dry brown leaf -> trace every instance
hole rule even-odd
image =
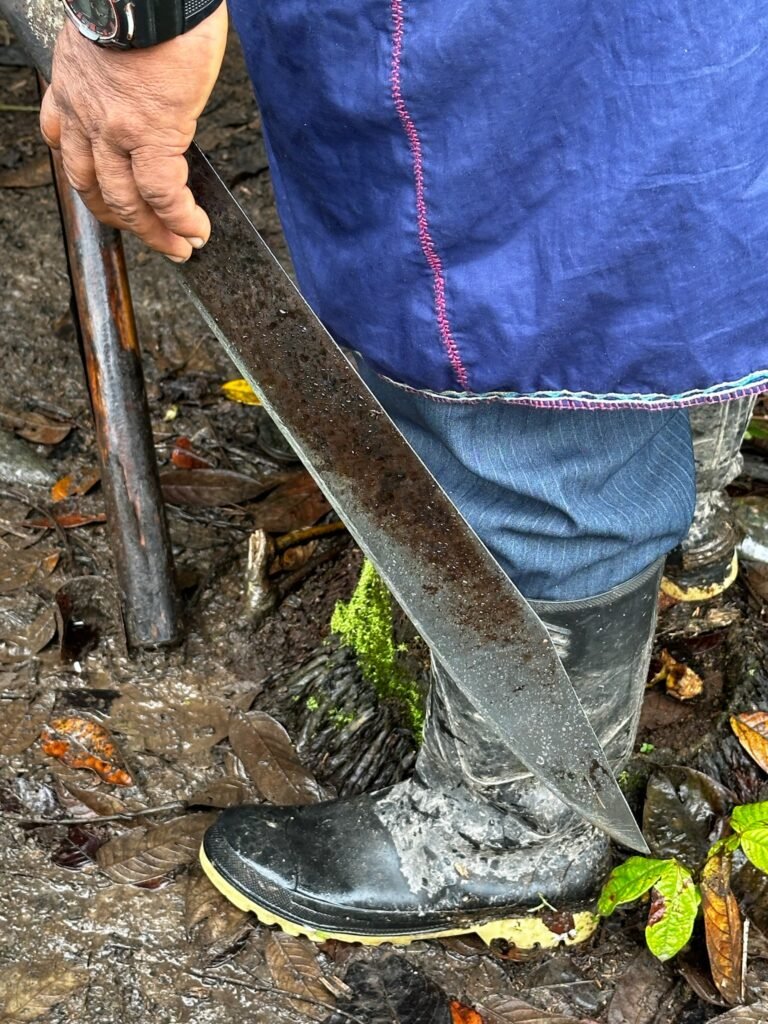
[[[53,502],[58,503],[71,497],[85,495],[100,482],[100,470],[94,466],[68,475],[58,479],[51,489],[51,497]]]
[[[111,711],[111,723],[115,729],[149,752],[165,757],[189,759],[199,755],[206,755],[210,748],[227,736],[230,711],[223,703],[214,699],[191,698],[179,703],[170,714],[167,700],[158,692],[148,692],[142,686],[129,684],[122,688],[121,697],[114,702]]]
[[[274,533],[285,533],[312,525],[329,512],[331,507],[309,473],[304,470],[295,473],[263,500],[248,509],[255,527]]]
[[[302,765],[285,729],[269,715],[263,712],[252,712],[247,715],[241,711],[234,711],[230,718],[229,739],[233,749],[242,762],[248,775],[258,790],[267,801],[281,805],[298,805],[316,803],[326,799],[327,795],[312,774]]]
[[[133,780],[125,768],[124,761],[109,731],[99,723],[81,716],[72,715],[56,718],[43,728],[41,736],[42,749],[45,754],[56,758],[69,767],[92,770],[103,780],[113,785],[132,786]]]
[[[715,855],[708,860],[704,867],[700,884],[707,948],[713,980],[719,992],[730,1005],[742,1003],[744,998],[744,926],[736,898],[730,887],[731,855]]]
[[[198,948],[206,953],[208,961],[218,961],[233,947],[237,946],[253,927],[250,917],[225,898],[211,883],[200,869],[190,875],[186,888],[185,899],[185,929],[190,939]]]
[[[482,999],[476,1006],[485,1024],[590,1024],[585,1020],[551,1013],[538,1009],[523,1001],[513,997],[491,994]]]
[[[298,998],[288,1000],[293,1009],[305,1016],[317,1021],[323,1021],[328,1015],[329,1009],[335,1005],[335,999],[323,983],[314,945],[309,940],[277,932],[272,932],[268,935],[265,953],[267,965],[275,987],[292,994]]]
[[[55,569],[60,557],[60,551],[39,552],[33,549],[6,549],[0,553],[0,594],[7,594],[26,586],[37,578],[41,579],[50,575]]]
[[[73,423],[52,420],[38,412],[27,412],[19,413],[0,407],[0,424],[7,428],[14,430],[17,435],[31,442],[50,446],[54,446],[66,438],[73,428]]]
[[[660,670],[652,679],[649,685],[653,685],[664,681],[667,694],[681,701],[686,701],[699,696],[703,693],[703,680],[691,669],[682,663],[675,660],[665,648],[660,655],[662,666]]]
[[[185,816],[144,829],[134,829],[115,838],[100,848],[97,855],[97,864],[113,881],[123,884],[136,884],[156,878],[190,862],[196,857],[204,832],[215,819],[215,814],[204,813]]]
[[[115,796],[102,790],[87,789],[57,776],[54,780],[54,786],[60,803],[69,816],[86,818],[119,814],[126,810],[126,805]]]
[[[230,778],[224,778],[212,782],[198,790],[196,790],[188,797],[187,802],[190,806],[198,805],[221,809],[254,802],[259,798],[250,785],[240,779]]]
[[[192,470],[172,469],[160,473],[160,481],[164,499],[171,504],[199,507],[214,507],[239,503],[253,499],[274,488],[286,478],[284,473],[272,470],[261,477],[248,476],[228,470],[208,469],[196,469]]]
[[[743,748],[764,771],[768,772],[768,712],[762,711],[757,711],[731,716],[730,723],[733,730]]]
[[[8,653],[14,656],[22,656],[26,657],[38,654],[54,637],[56,630],[56,622],[53,607],[47,607],[21,632],[15,632],[7,634],[1,638],[8,644]]]
[[[89,977],[87,972],[58,959],[50,959],[37,963],[17,963],[5,966],[0,974],[0,1024],[25,1024],[36,1020],[88,983]]]
[[[37,740],[53,706],[55,694],[51,692],[31,699],[27,698],[15,698],[11,700],[0,700],[0,755],[7,757],[22,753]]]
[[[308,543],[290,547],[277,555],[271,562],[269,569],[269,575],[275,575],[281,572],[293,571],[305,565],[314,554],[318,546],[318,540],[313,540]]]

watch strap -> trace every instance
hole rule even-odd
[[[222,0],[155,0],[151,2],[140,0],[142,10],[137,12],[134,34],[129,45],[135,48],[146,48],[176,37],[193,28],[220,6]]]

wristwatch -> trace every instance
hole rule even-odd
[[[222,0],[63,0],[66,12],[81,34],[98,45],[123,49],[149,47],[173,38],[191,29],[218,8]]]

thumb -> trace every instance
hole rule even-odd
[[[53,89],[49,87],[43,97],[40,113],[40,128],[43,138],[49,147],[56,149],[60,148],[61,132],[61,115],[54,97]]]

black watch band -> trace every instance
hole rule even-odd
[[[63,0],[68,15],[85,37],[101,46],[121,48],[147,48],[177,37],[193,28],[216,10],[224,0]]]
[[[193,28],[218,8],[223,0],[138,0],[134,5],[134,28],[133,37],[127,44],[135,48],[149,47],[176,37]]]

